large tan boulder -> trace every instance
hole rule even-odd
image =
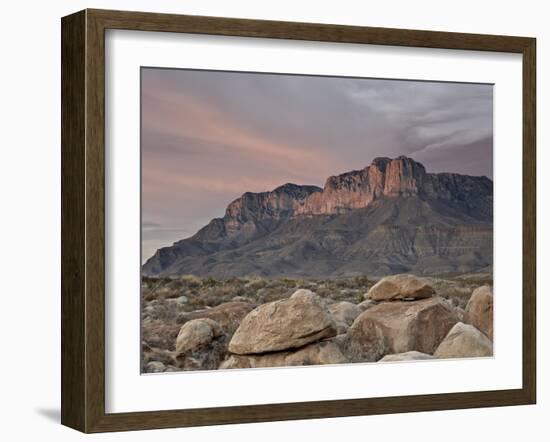
[[[176,340],[176,344],[175,357],[200,347],[208,345],[210,343],[216,338],[222,335],[222,327],[216,322],[207,318],[202,318],[189,321],[181,327]]]
[[[362,361],[369,362],[378,361],[383,355],[417,351],[431,355],[450,330],[458,321],[455,311],[448,302],[439,297],[434,297],[428,299],[413,301],[404,301],[384,302],[370,308],[358,316],[342,341],[342,347],[345,355],[354,362]]]
[[[236,354],[254,354],[292,349],[297,348],[316,341],[336,335],[336,325],[320,299],[315,295],[306,291],[300,291],[300,293],[289,298],[264,304],[251,311],[241,322],[234,334],[229,344],[229,352]]]
[[[354,322],[345,335],[339,335],[336,341],[342,350],[343,354],[352,362],[374,362],[380,359],[384,355],[392,352],[388,350],[388,344],[384,329],[381,324],[368,318],[364,318],[365,313],[362,313]]]
[[[336,324],[337,328],[338,334],[345,333],[359,314],[361,314],[363,310],[356,305],[350,302],[342,301],[330,305],[328,308],[329,311]]]
[[[426,360],[435,359],[434,356],[424,353],[416,351],[411,351],[403,353],[386,355],[378,362],[392,362],[403,361],[422,360]]]
[[[459,322],[451,329],[445,338],[441,343],[433,355],[438,358],[456,358],[479,357],[488,357],[493,355],[493,346],[489,338],[472,325],[466,324]]]
[[[475,289],[465,309],[464,322],[468,324],[472,325],[481,331],[492,340],[493,338],[493,295],[491,287],[487,285]]]
[[[212,308],[181,314],[177,320],[181,324],[178,336],[175,340],[176,346],[174,354],[179,369],[190,370],[216,369],[226,355],[228,343],[231,336],[238,327],[241,321],[254,307],[251,303],[238,301],[224,303]]]
[[[182,326],[176,340],[176,348],[174,355],[180,368],[187,370],[216,369],[225,354],[226,338],[222,328],[217,322],[207,318],[201,318],[189,321]]]
[[[411,300],[422,299],[432,297],[436,292],[427,281],[413,275],[401,274],[403,275],[392,275],[383,278],[370,288],[367,294],[367,298],[376,301]]]
[[[262,355],[232,355],[220,365],[219,369],[272,367],[293,366],[318,365],[325,364],[339,364],[349,362],[342,353],[337,345],[330,341],[323,341],[307,345],[297,350],[269,353]]]

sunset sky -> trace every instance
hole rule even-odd
[[[158,248],[192,235],[214,217],[222,217],[228,203],[247,191],[258,192],[272,189],[287,182],[322,186],[327,177],[367,166],[374,157],[407,155],[424,164],[428,172],[454,172],[492,177],[493,87],[489,85],[264,74],[148,68],[142,69],[142,261],[146,260]]]

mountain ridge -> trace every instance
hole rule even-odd
[[[366,167],[327,178],[323,187],[287,183],[271,191],[257,193],[247,192],[227,205],[224,216],[213,220],[194,235],[159,250],[143,265],[143,275],[162,276],[190,273],[220,277],[251,275],[271,276],[294,275],[311,277],[382,272],[379,274],[412,271],[423,274],[456,271],[471,271],[492,265],[492,181],[488,178],[449,173],[427,173],[423,165],[404,155],[393,159],[384,157],[376,158]]]

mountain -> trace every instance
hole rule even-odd
[[[143,275],[160,276],[191,274],[221,278],[245,275],[303,277],[331,277],[361,275],[383,275],[406,272],[421,274],[464,273],[492,269],[493,231],[493,183],[489,178],[447,173],[427,173],[423,165],[410,158],[402,156],[394,159],[377,157],[368,167],[328,178],[323,188],[288,183],[268,192],[244,194],[229,204],[223,218],[215,218],[193,236],[158,250],[142,267]]]

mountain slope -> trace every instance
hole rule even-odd
[[[455,174],[428,174],[422,165],[409,158],[400,157],[395,159],[379,158],[364,169],[328,178],[323,189],[313,186],[284,185],[270,192],[248,193],[229,204],[224,217],[213,220],[193,237],[176,242],[173,246],[160,249],[143,265],[143,274],[151,276],[184,274],[209,275],[220,278],[245,275],[319,277],[330,277],[360,275],[381,275],[404,272],[423,274],[460,273],[480,270],[492,266],[492,181],[485,177],[473,177]]]

